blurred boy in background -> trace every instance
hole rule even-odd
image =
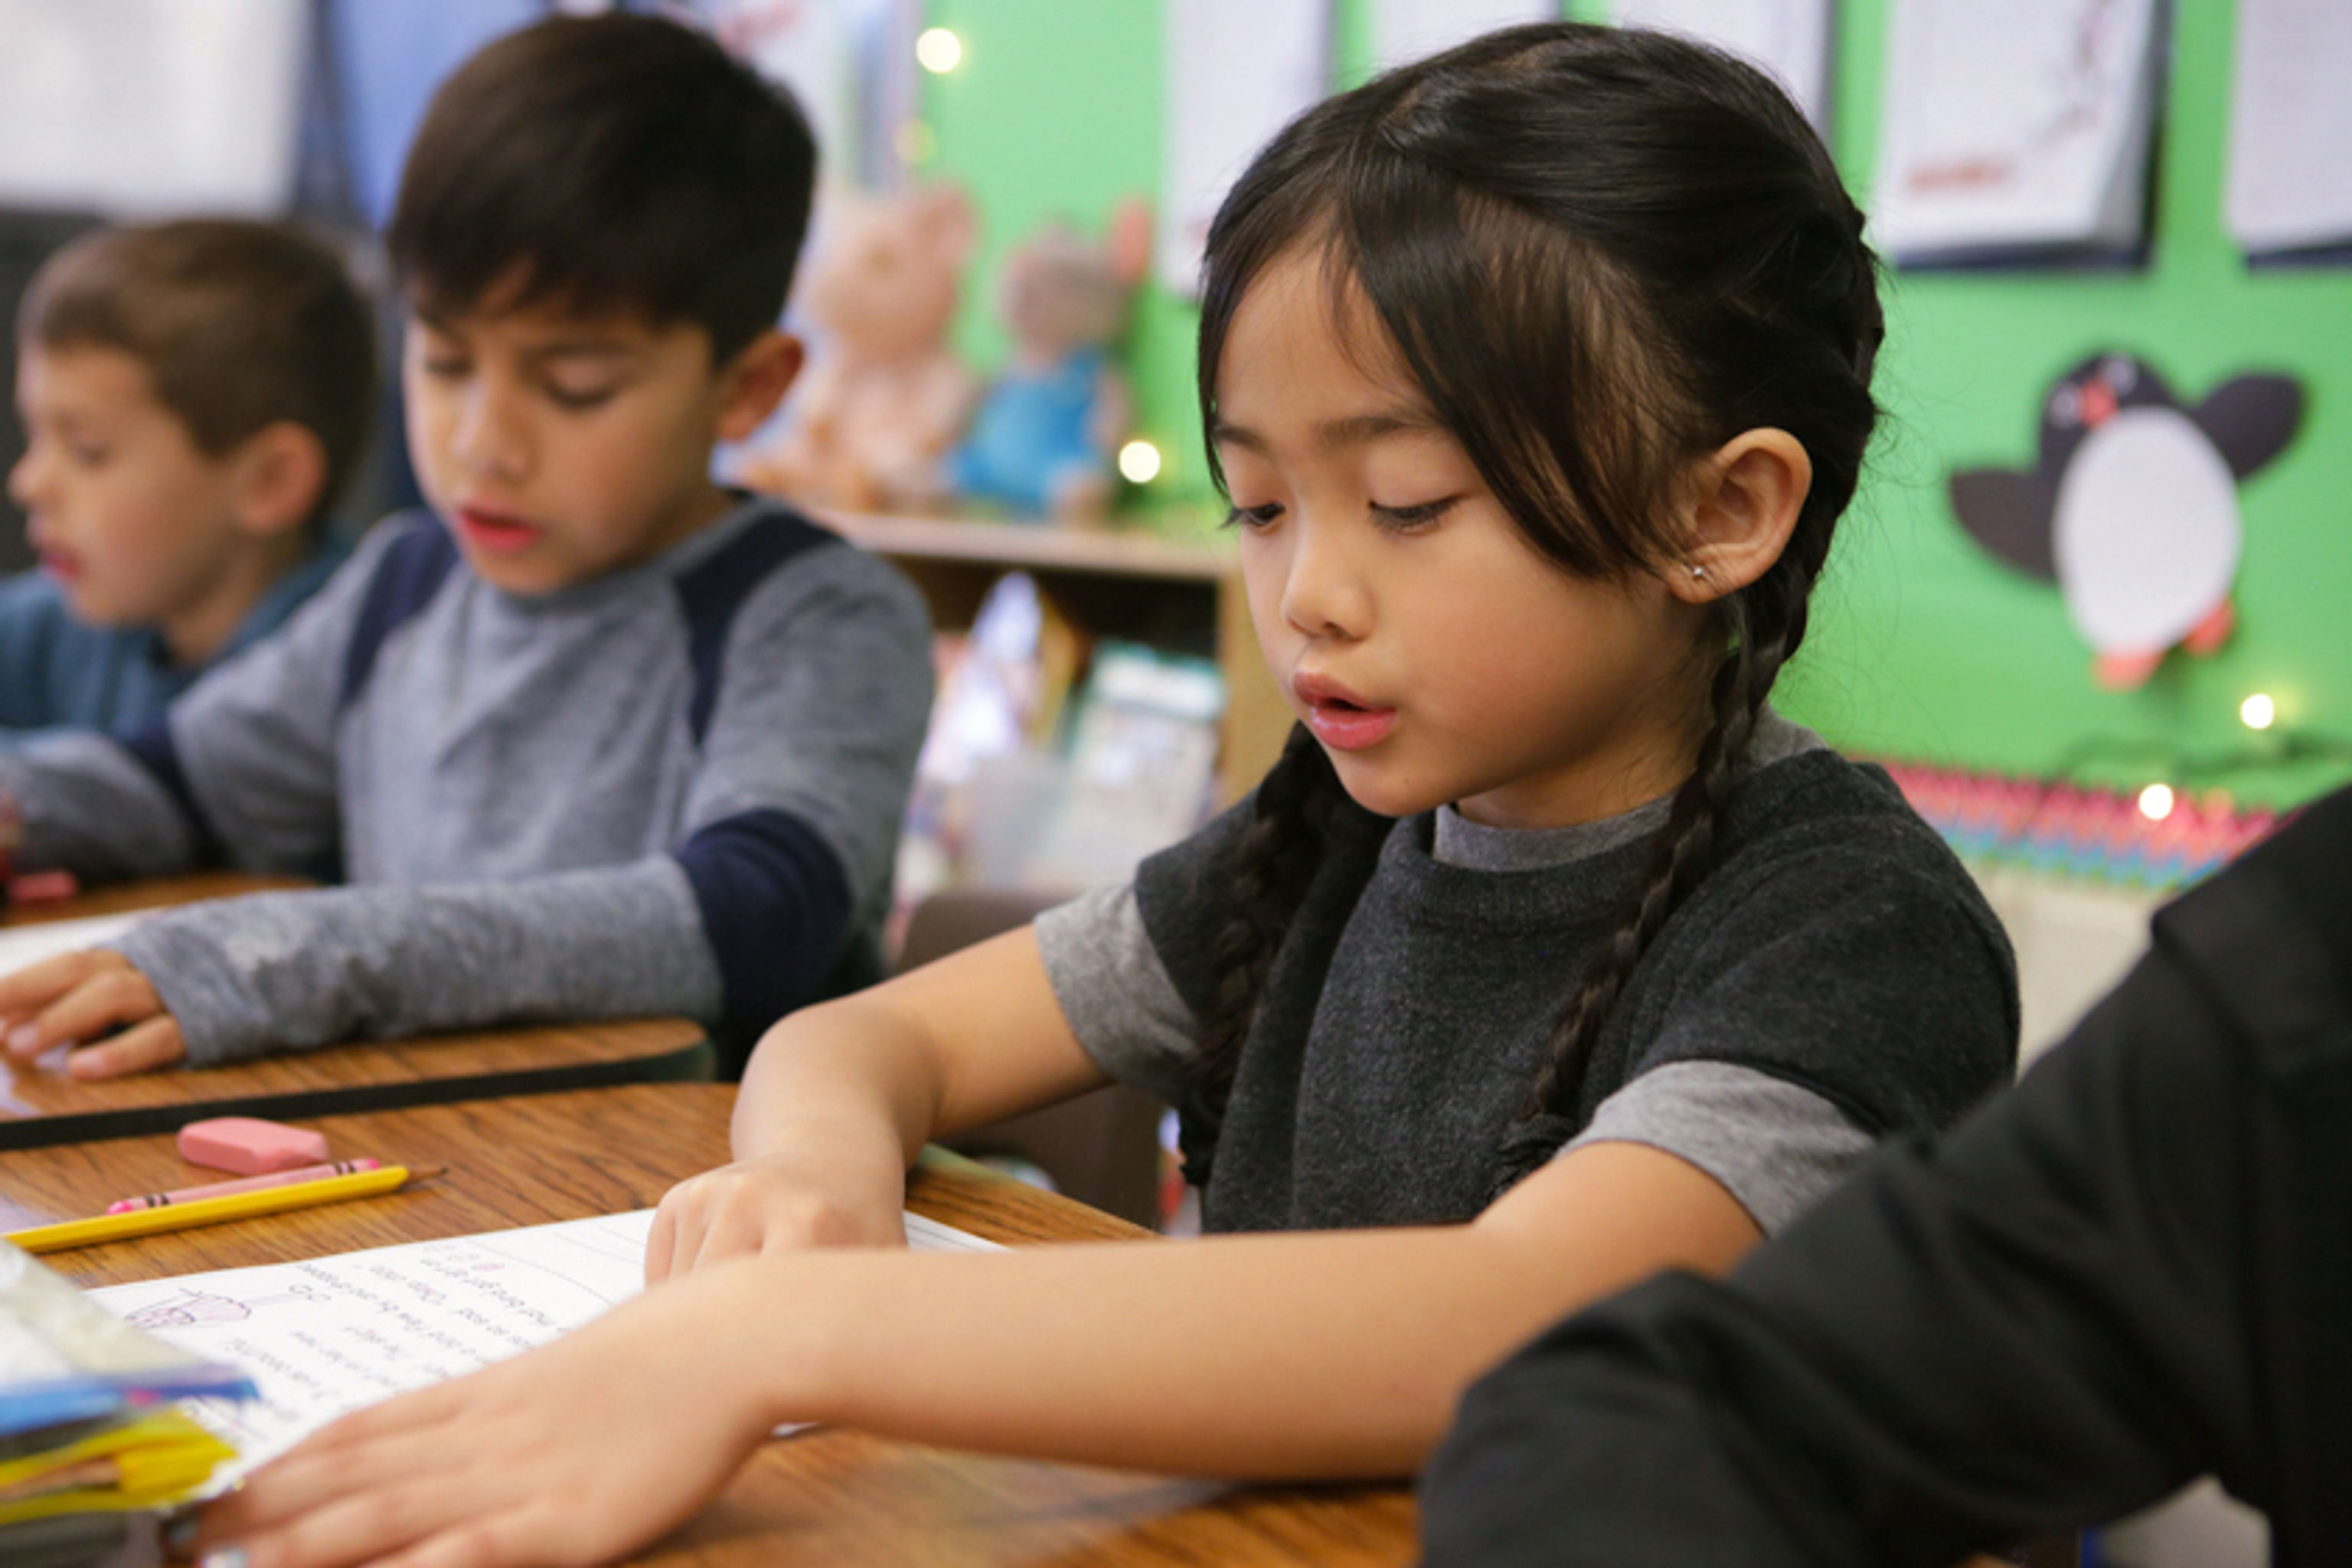
[[[361,457],[373,416],[376,363],[370,310],[332,250],[287,226],[234,220],[198,220],[100,230],[59,251],[38,273],[21,307],[17,398],[29,446],[7,478],[43,569],[0,583],[0,743],[20,743],[27,733],[63,727],[123,731],[152,721],[205,671],[270,633],[326,581],[343,554],[331,536],[330,515]]]

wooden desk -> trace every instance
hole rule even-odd
[[[908,1445],[845,1430],[821,1430],[767,1446],[708,1510],[640,1561],[667,1568],[741,1568],[775,1563],[1096,1564],[1398,1564],[1413,1557],[1415,1510],[1405,1488],[1246,1488],[979,1456]],[[676,1179],[725,1161],[732,1090],[723,1085],[645,1085],[330,1118],[319,1122],[340,1157],[367,1154],[450,1167],[448,1174],[411,1193],[50,1256],[47,1261],[86,1286],[255,1264],[651,1205]],[[189,1173],[164,1138],[0,1153],[0,1226],[15,1226],[95,1212],[116,1196],[175,1184]],[[916,1211],[994,1239],[1017,1243],[1143,1237],[1134,1226],[945,1155],[929,1155],[908,1196]]]
[[[294,890],[317,885],[299,878],[285,875],[219,871],[101,886],[59,900],[0,907],[0,927],[13,927],[174,906],[213,899],[278,890]]]
[[[173,1131],[188,1121],[218,1115],[257,1115],[280,1120],[634,1082],[709,1079],[715,1068],[715,1051],[699,1026],[683,1019],[645,1019],[510,1027],[396,1041],[358,1043],[215,1068],[170,1069],[94,1082],[77,1082],[59,1072],[0,1061],[0,1150]],[[221,873],[109,888],[54,903],[12,908],[0,914],[0,924],[17,925],[194,902],[204,899],[305,886],[299,879]]]

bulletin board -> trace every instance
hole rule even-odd
[[[1927,765],[2075,780],[2125,790],[2167,777],[2257,806],[2288,806],[2352,776],[2335,742],[2352,738],[2352,268],[2250,270],[2222,227],[2234,7],[2221,0],[2176,4],[2157,163],[2153,250],[2144,268],[2098,271],[1901,273],[1886,281],[1890,334],[1877,390],[1890,415],[1863,494],[1848,515],[1803,655],[1782,679],[1781,706],[1849,751]],[[2302,433],[2283,458],[2245,484],[2238,633],[2214,658],[2171,660],[2139,691],[2099,690],[2056,592],[1995,562],[1960,530],[1945,479],[1951,467],[2032,463],[2041,398],[2057,375],[2091,353],[2114,347],[2145,356],[2189,399],[2245,369],[2284,370],[2301,378],[2306,395]],[[1006,344],[989,307],[998,266],[1014,240],[1055,214],[1097,229],[1117,197],[1155,191],[1161,163],[1163,15],[1156,0],[1076,7],[1058,0],[929,0],[928,18],[963,36],[964,68],[924,82],[934,153],[922,172],[964,184],[984,217],[984,238],[957,346],[982,365],[1000,363]],[[1193,310],[1156,287],[1140,304],[1129,347],[1142,424],[1170,459],[1158,490],[1179,513],[1209,510],[1192,386]],[[1841,0],[1832,106],[1834,150],[1864,203],[1875,158],[1888,0]],[[1369,0],[1337,0],[1332,50],[1340,83],[1360,79],[1373,58]],[[2258,736],[2240,723],[2240,701],[2257,691],[2274,699],[2278,728]],[[2297,759],[2283,736],[2323,742]]]

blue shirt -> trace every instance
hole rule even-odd
[[[270,634],[327,580],[348,552],[341,544],[329,541],[284,575],[261,597],[214,658],[198,665],[180,664],[154,626],[102,627],[74,619],[60,586],[37,570],[0,580],[0,749],[13,749],[40,731],[71,728],[121,732],[147,725],[205,672]]]

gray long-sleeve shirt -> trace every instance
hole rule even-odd
[[[929,700],[928,622],[918,595],[890,568],[780,506],[750,501],[656,560],[548,596],[515,597],[475,577],[429,515],[389,521],[285,630],[200,681],[154,728],[131,737],[58,736],[0,761],[0,783],[26,813],[22,861],[104,878],[164,875],[210,861],[257,869],[341,868],[352,886],[197,905],[143,923],[116,943],[154,984],[200,1064],[331,1042],[532,1017],[677,1013],[722,1025],[735,1040],[872,963],[902,809]]]

